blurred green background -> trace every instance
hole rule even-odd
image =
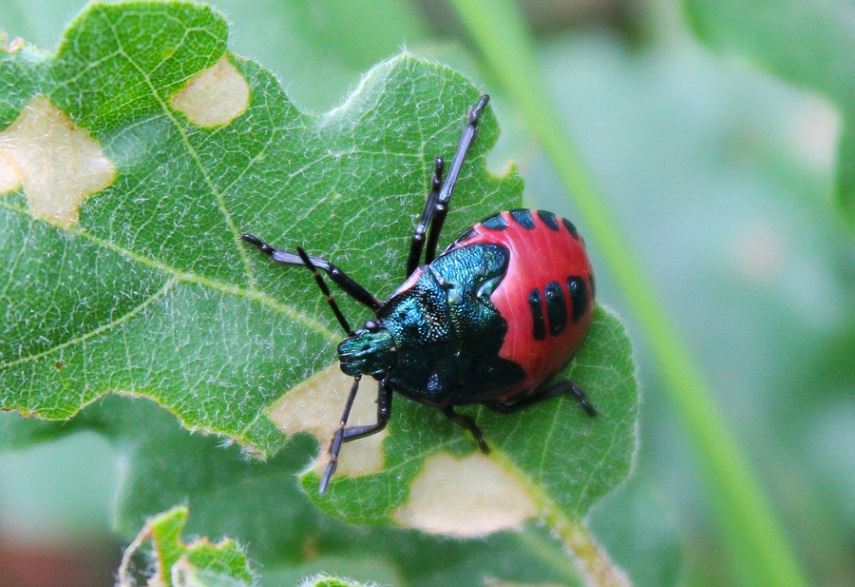
[[[778,79],[735,49],[726,58],[695,40],[679,3],[663,0],[553,0],[522,3],[551,93],[644,271],[688,343],[742,449],[758,477],[811,585],[855,585],[855,241],[833,200],[837,144],[845,119],[836,105],[807,90]],[[318,113],[338,104],[370,66],[404,48],[460,68],[491,94],[503,135],[491,159],[497,172],[514,160],[526,181],[527,203],[576,219],[574,204],[510,102],[481,63],[452,9],[443,2],[377,2],[373,3],[222,0],[214,3],[232,22],[231,49],[275,71],[298,108]],[[595,242],[589,238],[601,302],[619,311],[635,343],[642,384],[641,443],[635,477],[591,516],[594,532],[610,552],[634,550],[631,573],[638,584],[730,585],[741,581],[730,565],[696,458],[637,322]],[[110,510],[124,469],[119,453],[98,436],[88,433],[0,456],[0,577],[26,577],[12,567],[49,569],[49,560],[70,574],[21,584],[110,585],[121,547],[111,532]],[[85,3],[71,0],[0,0],[0,29],[52,52],[65,26]],[[855,7],[841,2],[841,17],[855,23]]]

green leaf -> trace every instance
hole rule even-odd
[[[364,528],[342,523],[319,512],[296,482],[295,475],[305,466],[307,455],[316,444],[308,437],[298,436],[274,457],[264,462],[244,458],[237,446],[223,447],[220,440],[209,435],[191,434],[177,426],[173,417],[150,401],[109,396],[87,408],[67,425],[78,430],[96,430],[111,439],[126,466],[116,502],[115,527],[120,535],[132,540],[149,517],[184,502],[192,512],[184,534],[207,536],[226,535],[247,546],[247,554],[258,566],[263,585],[295,585],[304,577],[323,572],[379,584],[438,586],[453,584],[477,584],[485,574],[502,581],[530,584],[577,584],[578,572],[549,528],[530,521],[519,530],[499,532],[473,540],[454,540],[403,529],[383,527]],[[432,561],[443,560],[439,567]]]
[[[309,495],[328,513],[363,524],[394,523],[412,525],[429,531],[468,536],[488,533],[503,516],[524,515],[528,509],[539,512],[552,509],[571,519],[583,519],[590,506],[627,476],[634,452],[637,392],[630,346],[623,328],[611,314],[598,307],[585,345],[563,374],[585,388],[600,413],[595,419],[587,416],[574,399],[567,397],[534,406],[512,416],[497,415],[482,407],[466,412],[476,417],[493,451],[489,458],[481,456],[472,440],[434,408],[397,402],[395,409],[401,408],[388,426],[388,437],[382,442],[383,466],[378,472],[362,471],[352,478],[339,474],[323,497],[316,497],[318,478],[314,472],[302,478]],[[341,460],[356,458],[350,455],[374,450],[351,442],[342,449]],[[495,500],[489,499],[486,486],[496,490]],[[449,495],[454,495],[453,505],[446,503]]]
[[[403,250],[430,179],[434,154],[453,151],[466,111],[479,93],[461,77],[439,66],[404,55],[373,70],[346,104],[323,117],[306,117],[295,110],[271,75],[256,65],[225,54],[225,20],[208,8],[186,4],[135,4],[91,7],[72,25],[56,58],[36,61],[28,49],[6,55],[11,91],[3,101],[7,138],[24,176],[1,201],[4,238],[0,253],[11,268],[2,299],[8,308],[0,360],[1,405],[48,418],[66,418],[108,390],[152,397],[177,413],[187,425],[226,434],[264,454],[276,449],[284,439],[263,414],[267,405],[306,376],[333,362],[337,330],[311,280],[302,272],[282,272],[238,241],[246,229],[292,246],[302,244],[347,264],[374,291],[388,294],[403,277]],[[29,139],[38,129],[19,121],[47,119],[49,113],[60,126],[74,123],[98,155],[77,164],[88,169],[108,159],[116,170],[92,180],[97,190],[80,204],[65,199],[70,188],[93,189],[60,182],[74,160],[49,167]],[[196,76],[218,62],[215,78],[249,89],[249,102],[226,123],[205,129],[176,109],[174,96]],[[475,217],[509,205],[522,189],[518,177],[500,181],[486,173],[482,163],[476,177],[464,177],[448,234],[458,232]],[[496,137],[495,122],[486,118],[475,163]],[[220,98],[201,90],[194,103],[216,107]],[[30,200],[42,190],[40,209]],[[41,173],[26,174],[26,162]],[[348,314],[356,308],[344,300]]]
[[[246,557],[239,547],[231,539],[223,539],[213,545],[207,538],[199,538],[188,544],[183,542],[181,537],[189,514],[187,507],[177,507],[149,519],[137,537],[125,551],[119,573],[119,586],[129,586],[135,584],[130,575],[130,564],[132,557],[145,542],[151,541],[155,574],[151,582],[160,585],[187,585],[199,587],[235,587],[251,585],[253,580]]]
[[[55,439],[75,431],[78,429],[63,421],[46,421],[35,418],[28,418],[18,417],[13,413],[5,413],[0,410],[0,451],[21,450],[38,443]]]
[[[686,15],[696,34],[704,41],[721,52],[747,60],[794,84],[819,92],[837,106],[843,119],[837,161],[837,197],[842,210],[849,220],[855,222],[855,101],[855,59],[855,30],[852,26],[855,10],[851,2],[844,0],[832,0],[824,2],[806,2],[802,0],[790,0],[758,2],[683,0]]]
[[[323,574],[308,578],[301,584],[301,587],[358,587],[363,584]]]
[[[374,67],[342,105],[321,116],[308,116],[292,106],[271,73],[228,52],[226,21],[210,8],[181,2],[90,6],[70,27],[55,57],[26,48],[3,54],[4,95],[0,100],[0,144],[9,168],[0,170],[7,194],[0,196],[0,256],[10,269],[0,297],[7,308],[0,345],[0,407],[49,419],[67,419],[107,392],[147,397],[176,414],[187,428],[214,432],[240,443],[252,454],[271,455],[283,446],[287,435],[308,431],[326,443],[337,422],[349,382],[335,379],[339,327],[306,271],[281,269],[242,243],[239,234],[248,230],[286,249],[301,246],[336,262],[382,299],[402,281],[409,238],[429,185],[436,156],[453,154],[467,113],[481,92],[459,74],[406,53]],[[445,534],[482,535],[542,514],[555,526],[578,528],[591,505],[627,476],[634,455],[637,389],[628,338],[616,318],[599,307],[586,345],[564,373],[586,389],[601,415],[591,419],[569,397],[550,401],[510,418],[471,408],[494,450],[489,459],[478,453],[472,439],[434,409],[398,399],[386,434],[346,446],[339,475],[323,500],[316,495],[317,476],[307,474],[303,480],[320,507],[351,522],[405,525]],[[455,194],[444,243],[487,214],[521,205],[522,182],[513,169],[502,178],[487,172],[484,158],[499,136],[496,121],[488,109]],[[469,519],[441,505],[465,490],[476,506],[458,499]],[[339,294],[343,311],[355,322],[365,309]],[[368,465],[357,456],[368,451],[380,459]]]

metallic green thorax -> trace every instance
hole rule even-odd
[[[509,388],[524,378],[524,370],[516,363],[499,358],[498,353],[507,331],[507,323],[491,302],[490,296],[503,279],[508,268],[509,252],[504,246],[493,244],[478,244],[450,250],[433,261],[411,286],[393,295],[376,314],[382,329],[377,332],[359,331],[339,346],[342,369],[350,375],[378,374],[388,369],[389,382],[395,391],[415,400],[436,405],[456,404],[475,403],[495,396],[498,390]]]

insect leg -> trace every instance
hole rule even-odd
[[[579,387],[574,384],[570,381],[561,381],[553,385],[545,388],[531,396],[512,403],[496,402],[492,402],[486,403],[486,406],[493,411],[503,414],[512,414],[520,410],[548,399],[568,393],[575,397],[589,416],[597,416],[597,411],[592,404],[588,401],[586,393]]]
[[[448,211],[449,203],[463,164],[477,133],[477,126],[482,112],[489,100],[489,95],[483,94],[475,105],[469,112],[468,123],[463,132],[448,175],[441,187],[433,210],[425,255],[425,263],[430,263],[435,257],[438,240]]]
[[[374,424],[351,427],[344,430],[343,434],[345,442],[365,437],[379,432],[385,428],[391,416],[392,398],[392,388],[388,385],[387,378],[385,377],[378,382],[377,415],[377,422]]]
[[[313,266],[325,272],[346,294],[375,311],[381,307],[382,303],[357,282],[329,261],[315,257],[309,257]],[[241,239],[257,247],[259,251],[271,258],[276,263],[293,266],[307,266],[297,253],[277,249],[250,234],[242,234]]]
[[[435,157],[435,170],[431,184],[431,189],[426,200],[426,203],[419,221],[412,236],[407,266],[406,276],[409,277],[418,266],[420,262],[421,255],[424,245],[426,233],[434,214],[437,200],[442,184],[442,178],[444,166],[444,160],[440,157]]]
[[[478,443],[482,453],[487,454],[491,451],[483,437],[483,434],[473,418],[455,412],[453,406],[450,405],[440,410],[456,424],[470,431],[470,432]]]
[[[361,377],[356,377],[347,400],[345,408],[340,421],[340,426],[333,438],[329,449],[330,461],[321,480],[318,493],[323,494],[337,466],[337,462],[342,443],[374,434],[385,428],[391,415],[392,391],[385,377],[378,382],[377,417],[377,423],[370,425],[358,426],[347,428],[346,424],[356,396]]]

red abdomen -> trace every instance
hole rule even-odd
[[[582,238],[570,222],[549,212],[524,210],[500,212],[475,225],[455,242],[450,249],[478,243],[490,243],[504,245],[510,252],[509,265],[505,276],[489,299],[507,322],[508,330],[499,352],[501,358],[517,363],[526,371],[525,379],[495,399],[501,401],[518,398],[532,392],[566,365],[582,344],[590,324],[595,297],[594,276]]]

